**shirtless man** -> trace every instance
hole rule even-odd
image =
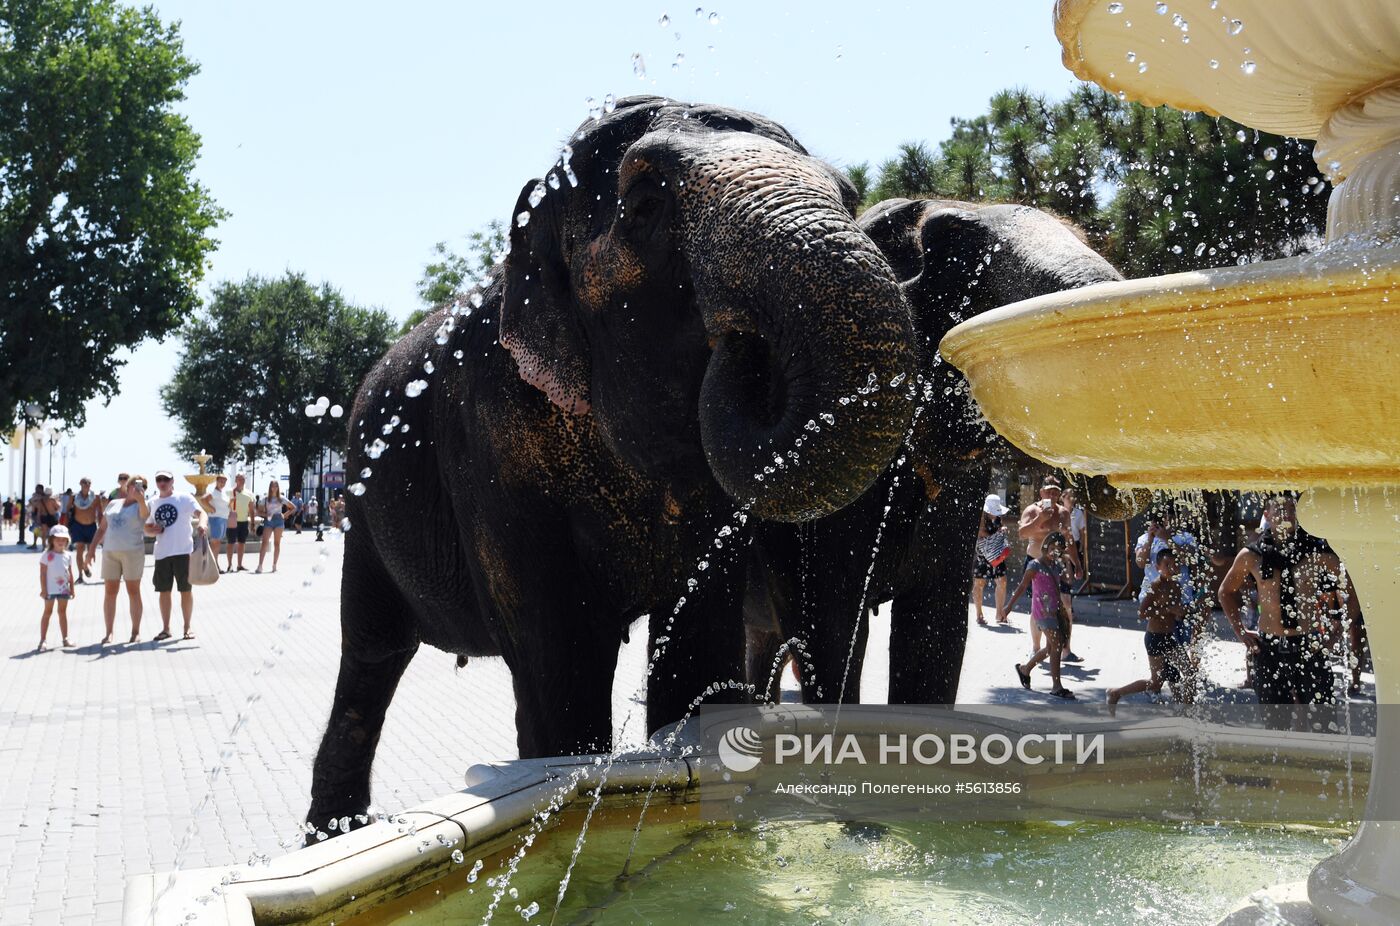
[[[1040,557],[1042,543],[1050,533],[1059,532],[1068,540],[1071,536],[1071,510],[1061,502],[1062,488],[1058,479],[1052,475],[1045,478],[1039,492],[1040,500],[1022,510],[1018,528],[1020,538],[1027,541],[1027,563]],[[1066,576],[1062,592],[1072,587],[1072,583],[1083,578],[1083,564],[1076,544],[1067,544],[1070,576]],[[1061,661],[1076,662],[1083,660],[1070,650],[1070,633],[1073,621],[1072,613],[1067,606],[1068,624]],[[1035,649],[1040,649],[1040,631],[1032,621],[1032,644]],[[1069,596],[1062,593],[1062,602]]]
[[[85,477],[80,480],[80,491],[73,495],[69,509],[70,531],[75,553],[74,561],[78,568],[77,584],[84,584],[84,578],[91,579],[92,573],[85,555],[97,532],[105,505],[92,490],[90,478]]]
[[[1334,698],[1332,673],[1325,644],[1326,615],[1319,605],[1319,589],[1328,581],[1325,576],[1341,579],[1341,562],[1327,543],[1297,527],[1295,499],[1279,494],[1267,502],[1268,532],[1239,552],[1220,586],[1219,599],[1233,630],[1254,657],[1254,687],[1262,704],[1295,704],[1332,703]],[[1258,590],[1259,632],[1245,629],[1242,622],[1243,588],[1248,577],[1252,577]],[[1353,621],[1359,616],[1360,606],[1349,576],[1346,580],[1346,598]]]

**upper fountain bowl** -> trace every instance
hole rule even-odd
[[[1392,374],[1400,355],[1400,242],[1370,247],[1335,247],[1308,257],[1090,286],[1021,302],[976,316],[952,329],[939,345],[943,356],[966,375],[981,411],[1003,437],[1036,458],[1086,474],[1105,474],[1118,486],[1259,489],[1314,486],[1351,487],[1393,483],[1400,454],[1400,378]]]
[[[1277,0],[1059,0],[1055,9],[1055,27],[1066,67],[1078,76],[1134,101],[1220,115],[1275,134],[1316,139],[1334,112],[1400,76],[1400,5],[1386,0],[1338,0],[1280,5]]]

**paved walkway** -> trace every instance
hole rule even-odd
[[[15,550],[12,530],[0,544],[0,718],[0,925],[117,923],[126,877],[176,866],[177,849],[193,819],[197,823],[182,868],[245,863],[254,853],[276,855],[290,844],[309,801],[310,769],[333,691],[340,642],[337,618],[341,537],[286,536],[279,573],[228,575],[212,588],[196,590],[195,641],[102,647],[101,589],[83,586],[69,613],[74,649],[35,654],[39,604],[35,555]],[[448,655],[424,648],[410,666],[389,712],[374,771],[375,800],[385,810],[398,810],[461,786],[463,772],[471,763],[515,756],[512,688],[501,660],[477,659],[459,673]],[[1132,630],[1130,607],[1084,601],[1075,645],[1086,667],[1066,671],[1066,682],[1086,697],[1102,697],[1103,687],[1140,677],[1145,668],[1140,632]],[[971,628],[960,701],[993,701],[1045,697],[1016,687],[1010,664],[1029,648],[1025,615],[1015,615],[1011,629]],[[619,718],[633,708],[644,665],[646,633],[637,627],[619,670],[613,709]],[[882,701],[887,679],[888,614],[872,621],[870,654],[862,689],[866,702]],[[1216,644],[1208,668],[1222,687],[1237,683],[1242,667],[1239,645]],[[147,642],[160,626],[154,595],[147,586],[142,636]],[[640,736],[640,711],[633,709],[626,742]],[[126,637],[125,599],[118,606],[117,638]],[[209,770],[222,763],[224,768],[209,786]],[[1048,676],[1036,678],[1036,689],[1048,689]]]

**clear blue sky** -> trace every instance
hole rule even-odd
[[[783,123],[814,153],[841,166],[888,157],[902,141],[946,138],[950,117],[980,113],[994,91],[1017,84],[1058,97],[1076,83],[1062,65],[1051,28],[1051,0],[1000,0],[990,3],[722,3],[712,7],[667,2],[573,3],[361,2],[156,0],[163,20],[180,20],[187,53],[202,64],[182,107],[205,143],[197,175],[231,216],[215,233],[220,242],[205,282],[294,269],[336,285],[353,300],[404,317],[416,307],[414,284],[436,240],[460,244],[467,232],[508,213],[523,182],[548,169],[562,140],[587,116],[585,98],[647,92],[756,110]],[[160,411],[157,392],[177,362],[179,340],[138,348],[122,375],[121,395],[108,406],[92,403],[88,426],[73,436],[67,483],[86,473],[107,487],[118,470],[193,469],[168,446],[177,429]],[[646,79],[633,76],[632,55],[645,58]]]

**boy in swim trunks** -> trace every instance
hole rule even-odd
[[[1151,676],[1108,691],[1107,700],[1110,713],[1114,713],[1121,697],[1148,691],[1159,693],[1164,683],[1170,684],[1174,700],[1190,703],[1194,698],[1193,675],[1189,670],[1189,655],[1184,647],[1174,636],[1176,625],[1186,617],[1186,607],[1178,575],[1179,571],[1174,550],[1170,546],[1157,549],[1155,560],[1158,576],[1141,597],[1139,615],[1146,623],[1144,642],[1149,661]]]

